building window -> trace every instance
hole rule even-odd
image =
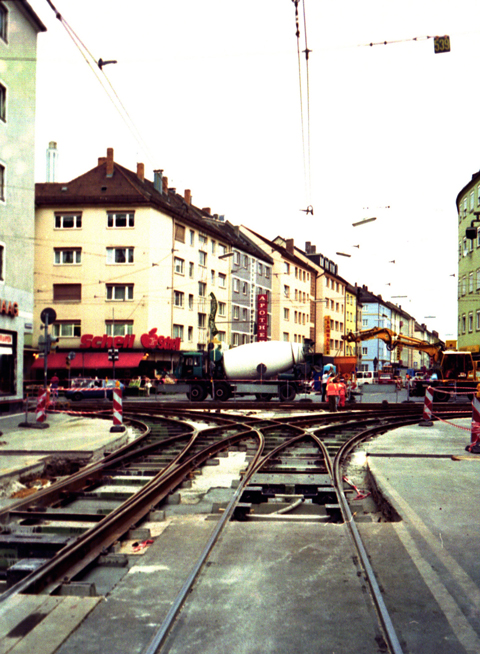
[[[238,278],[234,278],[233,281],[233,291],[235,292],[239,292],[239,280]]]
[[[240,342],[240,336],[238,333],[234,333],[233,336],[233,346],[238,346]]]
[[[205,234],[199,233],[199,242],[201,246],[206,244],[207,242],[207,237]]]
[[[4,4],[0,2],[0,38],[7,42],[8,16],[8,12]]]
[[[189,294],[188,299],[188,306],[189,310],[193,310],[194,306],[194,298],[193,294]]]
[[[234,254],[234,259],[233,263],[238,266],[240,265],[240,253],[237,251],[235,251]]]
[[[190,246],[194,246],[195,244],[195,231],[190,229],[189,232],[189,238]]]
[[[233,309],[233,319],[235,320],[239,320],[239,306],[234,306]]]
[[[55,229],[80,229],[82,226],[82,214],[65,214],[67,215],[59,214],[55,214]]]
[[[219,316],[224,317],[226,316],[226,303],[222,302],[219,302],[218,306],[218,310]]]
[[[288,342],[289,340],[289,334],[287,332],[283,332],[283,341]]]
[[[201,330],[202,329],[206,328],[206,314],[204,313],[198,313],[198,326]]]
[[[189,262],[189,277],[192,278],[194,277],[194,264],[193,262]]]
[[[470,211],[473,211],[475,206],[474,199],[474,191],[473,189],[470,193]]]
[[[134,247],[116,247],[114,248],[107,248],[107,264],[122,264],[127,263],[129,264],[134,263]]]
[[[175,224],[174,235],[174,240],[184,243],[185,243],[185,226],[179,224]]]
[[[288,298],[289,296],[290,298],[290,287],[286,285],[284,285],[284,296]]]
[[[215,284],[215,271],[213,270],[211,270],[211,283],[213,287]]]
[[[216,248],[216,242],[213,240],[211,240],[211,253],[214,254],[215,254]]]
[[[54,264],[59,265],[77,265],[81,264],[81,260],[82,250],[79,248],[70,248],[66,249],[54,249]]]
[[[473,313],[469,313],[468,318],[468,329],[469,333],[473,332]]]
[[[107,300],[121,301],[132,300],[134,299],[134,284],[124,284],[112,285],[108,284],[106,288],[107,288]]]
[[[106,331],[107,336],[118,336],[133,335],[133,321],[106,321],[105,325]]]
[[[191,342],[193,341],[193,328],[192,326],[188,326],[188,341]]]
[[[284,262],[284,271],[282,271],[286,274],[290,274],[290,264],[288,262]]]
[[[207,284],[203,282],[199,282],[198,285],[198,292],[200,297],[205,297],[206,295]]]
[[[217,340],[223,343],[226,341],[226,332],[222,331],[219,331],[216,336]]]
[[[174,306],[183,308],[184,304],[184,292],[174,291]]]
[[[221,244],[219,244],[219,255],[220,257],[226,255],[227,253],[227,249],[225,245]]]
[[[6,169],[4,165],[0,164],[0,201],[5,201],[6,197],[5,189],[6,187]]]
[[[0,243],[0,282],[3,282],[5,279],[5,258],[6,250],[5,245],[4,243]]]
[[[248,312],[247,308],[243,308],[242,311],[242,320],[245,322],[249,321],[248,320]]]
[[[82,297],[82,288],[81,284],[53,284],[53,300],[60,302],[76,302],[81,301]]]
[[[107,227],[111,228],[134,227],[135,221],[134,219],[135,217],[133,212],[129,213],[107,213]]]
[[[470,274],[469,272],[469,293],[473,293],[474,288],[473,273],[472,271]]]
[[[224,288],[226,287],[226,275],[223,273],[219,273],[218,276],[218,281],[219,287]]]
[[[53,337],[58,338],[62,338],[81,337],[81,321],[73,321],[71,322],[55,322],[52,326],[52,333]]]
[[[183,259],[176,257],[174,259],[174,267],[175,273],[182,274],[184,274],[184,263],[185,263]]]
[[[284,308],[284,320],[288,321],[289,319],[289,310],[288,308]]]
[[[362,347],[362,355],[367,355],[368,353],[368,348],[366,347]]]
[[[477,310],[476,313],[476,331],[480,331],[480,310]]]
[[[248,286],[247,282],[243,282],[242,287],[242,293],[245,295],[247,295],[248,290]]]
[[[173,338],[180,338],[183,342],[184,336],[184,326],[175,324],[173,326]]]
[[[270,269],[269,267],[265,267],[265,276],[266,278],[270,278]]]
[[[203,251],[200,250],[199,253],[199,265],[203,267],[206,267],[207,263],[207,254]]]
[[[465,296],[466,292],[466,276],[463,276],[461,280],[461,295],[464,296]]]
[[[461,330],[464,335],[466,332],[466,317],[464,313],[461,318]]]
[[[244,268],[248,269],[249,261],[248,256],[244,255],[243,256],[243,264],[242,264]]]
[[[6,101],[7,91],[5,87],[1,83],[0,86],[0,120],[6,122]]]
[[[260,275],[264,274],[263,273],[263,268],[262,263],[258,262],[257,263],[257,273]]]

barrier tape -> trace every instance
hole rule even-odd
[[[371,495],[371,494],[372,493],[359,490],[358,487],[345,476],[343,476],[343,481],[345,482],[353,488],[357,493],[357,494],[353,499],[353,500],[364,499]]]

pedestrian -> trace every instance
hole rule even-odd
[[[343,379],[340,379],[337,384],[338,390],[338,407],[343,408],[345,407],[346,393],[346,387],[345,383]]]
[[[330,372],[329,371],[325,371],[322,376],[321,390],[322,396],[322,402],[326,402],[326,392],[328,380],[330,376]]]
[[[52,396],[54,400],[58,397],[59,377],[58,377],[56,372],[55,372],[51,379],[51,388]]]
[[[332,374],[327,381],[326,393],[328,400],[329,409],[332,413],[337,411],[337,406],[339,391],[338,386],[336,382],[336,377],[335,379]]]

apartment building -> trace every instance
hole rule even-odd
[[[0,412],[14,411],[20,407],[23,399],[24,365],[28,368],[33,354],[31,350],[33,326],[34,244],[35,230],[34,207],[34,150],[37,36],[46,29],[28,3],[24,0],[0,1],[0,246]]]
[[[272,340],[277,340],[301,343],[311,339],[314,332],[313,318],[311,314],[312,286],[314,282],[316,273],[315,267],[301,259],[295,252],[294,239],[284,240],[280,238],[271,241],[242,225],[241,230],[268,254],[273,258],[272,301],[272,326],[271,330]]]
[[[172,367],[180,349],[204,349],[210,340],[218,343],[229,339],[228,324],[215,329],[215,320],[226,315],[229,302],[229,254],[231,245],[220,225],[206,218],[206,212],[194,207],[189,189],[181,197],[168,183],[161,171],[155,171],[153,182],[146,178],[143,164],[138,164],[135,173],[115,162],[113,149],[109,148],[106,157],[100,157],[95,168],[67,183],[36,184],[36,239],[35,252],[36,290],[34,342],[38,343],[40,328],[38,317],[45,307],[53,307],[58,315],[51,333],[59,339],[57,352],[49,356],[49,369],[85,376],[108,374],[111,369],[107,350],[113,346],[119,350],[118,375],[128,377],[139,369],[151,375]],[[39,359],[32,367],[37,370],[43,365]],[[72,356],[69,364],[66,357],[69,352]]]

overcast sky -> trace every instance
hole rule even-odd
[[[480,2],[456,0],[377,1],[305,0],[307,41],[309,51],[309,103],[304,55],[302,61],[304,140],[302,134],[294,2],[288,0],[140,0],[134,4],[115,0],[53,0],[56,7],[96,59],[117,60],[117,64],[104,67],[103,81],[112,85],[128,114],[125,122],[45,0],[29,0],[49,30],[39,36],[37,80],[36,180],[45,181],[45,153],[49,140],[57,141],[60,157],[58,181],[67,181],[95,166],[108,147],[114,147],[116,161],[133,170],[141,160],[151,180],[153,168],[161,168],[179,193],[191,188],[194,203],[254,229],[271,239],[280,234],[303,248],[307,240],[339,265],[339,275],[397,303],[444,338],[457,337],[457,231],[456,196],[480,167],[478,148],[478,99],[476,62],[480,59]],[[411,38],[450,34],[451,53],[435,54],[433,40]],[[306,49],[302,4],[300,8],[301,50]],[[378,220],[354,228],[351,224],[373,216]],[[304,142],[310,154],[310,166],[304,166]],[[301,210],[313,206],[314,216]]]

